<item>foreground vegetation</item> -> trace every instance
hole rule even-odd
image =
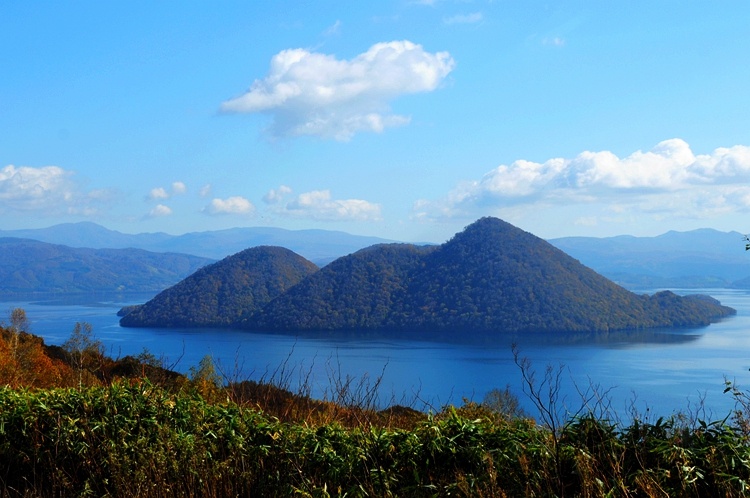
[[[0,478],[6,496],[547,496],[745,496],[750,475],[750,456],[746,434],[737,427],[719,423],[691,426],[677,425],[674,419],[635,423],[625,428],[586,416],[571,421],[556,435],[528,420],[507,420],[481,406],[470,403],[458,409],[451,407],[406,429],[370,423],[349,427],[335,420],[325,423],[283,422],[257,408],[226,400],[211,402],[194,391],[173,393],[147,382],[120,381],[108,386],[38,390],[0,388]]]
[[[653,420],[637,416],[625,424],[608,419],[605,411],[584,411],[571,416],[559,416],[555,406],[555,371],[549,369],[539,385],[523,359],[518,362],[540,414],[537,422],[523,415],[508,389],[496,391],[481,404],[467,401],[461,406],[448,406],[428,415],[400,406],[377,412],[364,396],[344,403],[317,401],[266,382],[223,382],[208,358],[184,377],[164,369],[146,352],[137,358],[107,359],[85,323],[78,326],[62,348],[52,348],[21,330],[26,316],[15,312],[0,338],[0,463],[0,496],[17,496],[545,496],[746,496],[750,479],[750,437],[747,394],[728,385],[728,395],[735,395],[739,409],[730,419],[708,423],[696,417],[675,416]]]

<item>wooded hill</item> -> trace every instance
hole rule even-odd
[[[239,322],[242,316],[255,313],[277,296],[318,270],[317,266],[291,251],[283,248],[262,246],[245,250],[201,269],[172,287],[165,290],[143,305],[124,309],[121,324],[127,326],[189,327],[232,326]]]
[[[421,247],[405,244],[376,245],[341,258],[305,278],[263,306],[225,309],[228,318],[200,325],[232,326],[256,330],[296,331],[315,330],[375,330],[439,332],[464,331],[504,333],[533,332],[592,332],[670,326],[703,326],[734,311],[705,296],[680,297],[668,291],[649,297],[632,293],[603,277],[545,241],[496,218],[482,218],[441,246]],[[149,316],[142,314],[138,320],[124,317],[122,325],[170,326],[176,319],[167,315]],[[196,311],[189,295],[181,298],[184,306],[171,309],[184,317],[194,316]],[[264,273],[268,279],[273,273]]]

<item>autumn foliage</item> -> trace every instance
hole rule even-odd
[[[0,322],[0,386],[16,389],[21,388],[38,389],[42,388],[91,387],[108,385],[117,380],[124,379],[150,378],[161,384],[168,385],[179,383],[177,379],[187,382],[180,374],[163,369],[158,361],[146,352],[136,357],[128,357],[113,359],[106,356],[101,342],[96,339],[91,325],[85,322],[76,323],[69,337],[62,346],[47,345],[42,338],[29,332],[29,322],[23,309],[17,307],[9,312],[9,323]]]
[[[24,310],[17,308],[10,312],[10,324],[0,328],[0,384],[15,388],[22,387],[44,388],[62,386],[66,385],[72,378],[73,373],[70,367],[60,360],[50,356],[49,351],[41,338],[28,333],[25,329],[28,324]]]

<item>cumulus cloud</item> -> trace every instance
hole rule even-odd
[[[210,195],[210,194],[212,190],[212,185],[210,184],[204,184],[206,185],[202,186],[199,192],[200,197],[204,198]]]
[[[177,181],[172,183],[172,190],[173,194],[184,194],[187,190],[186,184],[180,181]]]
[[[267,204],[274,204],[278,203],[282,201],[284,197],[292,192],[291,188],[285,185],[281,185],[278,189],[272,189],[263,197],[263,201]]]
[[[180,181],[174,181],[171,186],[171,191],[167,191],[164,187],[157,187],[152,189],[147,196],[146,195],[147,200],[164,200],[169,198],[175,195],[184,194],[187,190],[186,184]]]
[[[72,190],[71,173],[56,166],[49,166],[37,168],[23,166],[19,167],[8,165],[0,171],[0,200],[5,205],[11,206],[21,210],[33,209],[49,204],[49,197],[55,197],[59,200],[66,201],[73,195]]]
[[[158,204],[150,211],[147,217],[150,218],[155,218],[168,216],[172,214],[172,209],[167,206],[162,204]]]
[[[301,218],[306,218],[321,221],[381,221],[381,206],[364,200],[356,199],[339,200],[333,199],[329,190],[318,190],[300,194],[276,212],[283,215]]]
[[[154,188],[148,193],[147,199],[152,200],[159,200],[168,199],[169,195],[167,191],[162,187]]]
[[[474,12],[476,13],[465,14],[448,17],[443,20],[444,24],[450,25],[457,24],[473,24],[481,22],[483,19],[483,14],[480,12]]]
[[[314,136],[346,141],[359,131],[382,132],[385,128],[407,124],[411,118],[391,113],[389,107],[391,101],[402,95],[433,91],[454,68],[455,62],[447,52],[430,53],[417,44],[405,40],[375,44],[367,51],[349,60],[340,60],[333,56],[300,49],[284,50],[273,57],[268,75],[264,78],[255,81],[247,92],[222,104],[221,111],[229,113],[265,113],[273,117],[269,132],[276,137],[299,136]]]
[[[99,211],[99,206],[112,200],[113,192],[109,190],[94,190],[86,192],[74,180],[74,173],[57,166],[32,167],[8,165],[0,170],[0,212],[36,212],[40,215],[69,214],[91,215]]]
[[[418,200],[413,207],[414,217],[422,219],[443,219],[467,217],[521,205],[544,204],[550,206],[566,206],[572,203],[606,203],[611,210],[636,210],[642,213],[679,213],[708,216],[733,210],[750,208],[750,187],[745,186],[750,180],[750,147],[741,145],[728,148],[718,148],[709,154],[695,155],[685,140],[671,139],[659,143],[649,151],[637,151],[622,158],[609,151],[585,151],[572,158],[553,158],[541,163],[524,160],[518,160],[509,165],[501,165],[488,172],[481,179],[460,183],[440,200]],[[591,223],[590,217],[580,222]]]
[[[246,198],[239,196],[233,196],[225,199],[215,198],[205,207],[203,211],[211,215],[222,215],[226,214],[243,215],[251,215],[254,213],[255,209],[254,205]]]

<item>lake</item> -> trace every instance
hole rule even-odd
[[[206,355],[211,355],[229,380],[277,379],[295,391],[300,384],[310,387],[313,397],[332,399],[333,390],[350,379],[366,391],[378,383],[378,405],[403,404],[424,410],[437,409],[448,403],[460,404],[464,398],[480,402],[488,391],[510,385],[528,411],[535,412],[522,391],[522,377],[512,355],[512,344],[517,343],[521,357],[528,358],[540,381],[548,365],[560,371],[562,404],[574,412],[580,405],[580,391],[596,386],[606,394],[614,414],[626,419],[632,408],[641,414],[669,415],[676,411],[694,410],[703,402],[708,420],[723,418],[734,407],[730,394],[723,394],[725,377],[741,387],[750,387],[750,292],[741,290],[713,289],[688,292],[709,294],[737,310],[737,315],[706,327],[694,329],[674,329],[565,338],[547,336],[476,338],[430,340],[377,335],[368,336],[323,334],[298,336],[219,329],[188,330],[120,327],[116,313],[123,305],[145,302],[149,296],[98,295],[34,298],[0,298],[6,310],[23,307],[30,319],[32,332],[43,337],[48,344],[62,344],[69,336],[76,322],[89,322],[110,356],[138,355],[146,349],[174,369],[186,373]]]

